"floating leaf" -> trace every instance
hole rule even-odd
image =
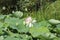
[[[26,28],[24,24],[23,23],[23,19],[15,18],[6,18],[5,21],[5,23],[8,23],[12,29],[15,29],[19,31],[20,32],[27,32],[29,28],[27,26]]]
[[[3,40],[5,38],[2,36],[0,36],[0,40]]]
[[[50,24],[46,21],[42,21],[37,23],[36,24],[35,22],[34,27],[41,27],[43,26],[48,27],[52,25]]]
[[[8,37],[3,40],[21,40],[19,38],[9,37]]]
[[[30,31],[29,31],[33,37],[37,37],[41,35],[45,35],[46,33],[50,33],[48,29],[46,28],[48,27],[38,27],[40,28],[36,27],[34,27],[30,28]]]
[[[6,15],[0,15],[0,20],[5,18]]]

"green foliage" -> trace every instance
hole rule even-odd
[[[28,27],[28,26],[24,25],[24,20],[26,20],[23,18],[24,19],[16,18],[16,17],[11,17],[9,15],[2,15],[2,16],[5,16],[5,18],[2,19],[4,21],[0,22],[0,38],[1,40],[38,40],[39,39],[39,40],[59,40],[60,37],[59,35],[60,35],[60,24],[56,25],[56,28],[54,24],[54,27],[52,26],[52,24],[49,24],[49,22],[45,20],[44,21],[38,22],[33,24],[33,27]],[[51,31],[51,30],[53,30]],[[52,32],[53,31],[53,32]],[[35,39],[34,39],[35,38]]]
[[[44,12],[46,16],[49,20],[51,18],[59,19],[60,16],[59,15],[60,15],[60,10],[59,9],[60,9],[60,5],[59,5],[60,4],[60,1],[55,1],[54,3],[51,4],[45,9],[45,12]],[[50,16],[50,15],[52,15]],[[52,16],[52,17],[51,17]]]
[[[40,0],[19,0],[17,3],[18,6],[19,4],[20,10],[28,12],[29,10],[29,12],[32,11],[39,9],[36,7],[39,6],[40,8]]]
[[[57,27],[55,29],[56,32],[60,34],[60,24],[56,25]]]
[[[60,24],[54,24],[54,25],[49,23],[48,20],[49,19],[53,19],[51,18],[56,19],[60,19],[60,1],[58,0],[54,1],[56,0],[43,0],[45,1],[41,0],[16,0],[15,1],[13,0],[14,1],[10,0],[3,1],[5,0],[0,0],[0,4],[1,6],[0,7],[0,40],[60,40]],[[27,24],[24,24],[24,21],[26,21],[25,18],[27,16],[33,16],[31,17],[37,19],[37,22],[35,23],[30,23],[34,26],[30,27],[25,25]],[[13,13],[11,14],[6,15],[8,13]],[[1,13],[4,13],[2,14],[7,13],[4,15],[1,14]],[[1,5],[2,4],[4,5]],[[13,11],[15,12],[12,12]]]
[[[30,32],[33,37],[35,37],[42,36],[46,34],[45,38],[47,36],[47,32],[49,35],[49,30],[45,27],[32,27],[31,29],[30,27]]]

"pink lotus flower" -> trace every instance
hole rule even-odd
[[[33,20],[32,17],[27,17],[23,23],[25,25],[31,27],[33,27],[33,25],[36,21],[37,20]]]
[[[26,24],[28,24],[32,22],[32,18],[31,17],[27,17],[25,21]]]

